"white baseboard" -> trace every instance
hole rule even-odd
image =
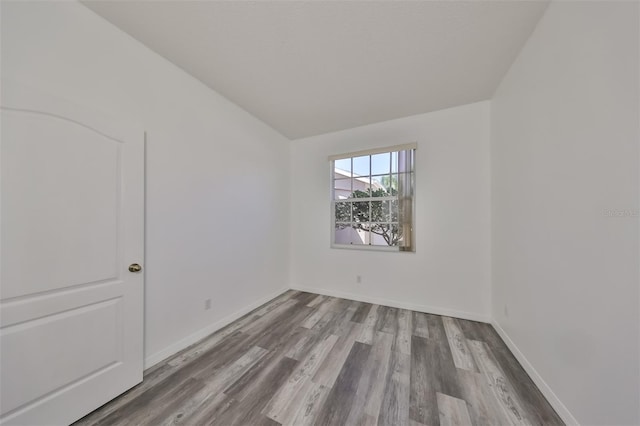
[[[277,291],[260,299],[253,303],[203,328],[157,352],[145,358],[144,363],[144,369],[147,369],[204,338],[257,308],[289,290],[288,288],[282,288]]]
[[[495,320],[492,321],[492,325],[530,377],[548,401],[567,425],[579,425],[579,423],[566,407],[555,394],[549,386],[535,369],[500,325]]]
[[[364,302],[404,309],[433,314],[458,318],[488,323],[492,323],[490,317],[474,313],[443,308],[397,301],[388,299],[372,297],[349,293],[330,290],[292,285],[291,289],[302,291]]]

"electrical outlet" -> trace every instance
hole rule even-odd
[[[204,309],[207,310],[211,309],[211,299],[206,299],[205,302]]]
[[[362,282],[362,278],[361,275],[357,275],[356,277],[356,281],[357,283],[361,283]]]

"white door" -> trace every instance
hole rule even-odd
[[[143,368],[143,272],[129,272],[129,264],[142,264],[144,253],[144,133],[108,119],[85,108],[11,84],[4,83],[1,97],[1,209],[0,356],[0,424],[68,424],[78,419],[141,381]]]

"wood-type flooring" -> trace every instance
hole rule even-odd
[[[142,383],[78,421],[77,425],[357,425],[396,425],[419,426],[454,425],[557,425],[564,424],[492,327],[488,324],[296,291],[288,291],[219,331],[147,370]]]

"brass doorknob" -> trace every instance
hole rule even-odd
[[[142,269],[141,265],[134,263],[135,264],[131,264],[128,269],[129,269],[130,272],[140,272]]]

